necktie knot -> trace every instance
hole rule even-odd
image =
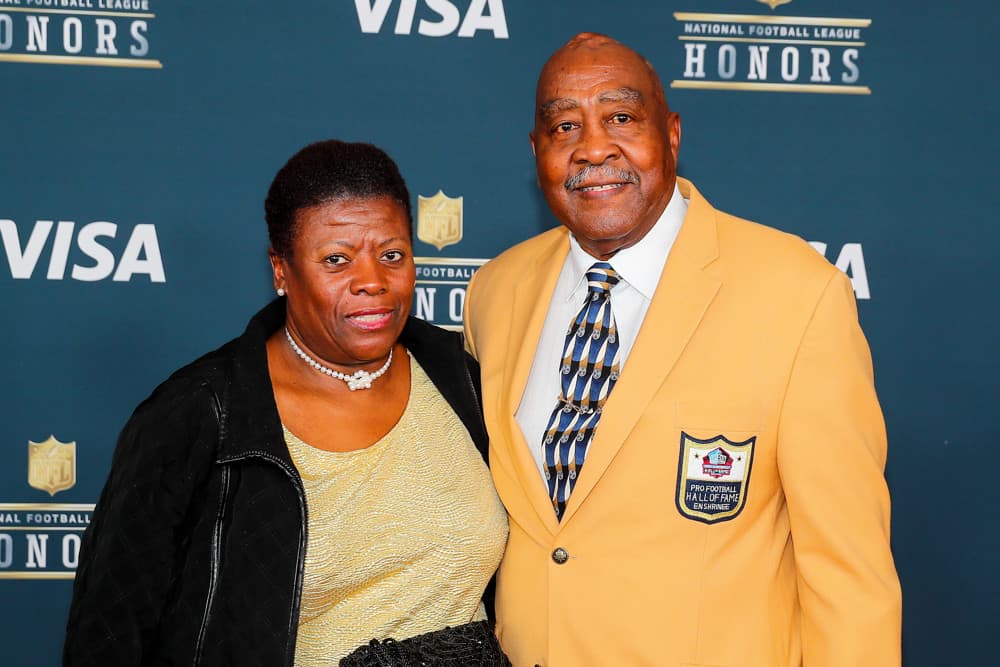
[[[610,264],[606,262],[596,262],[587,270],[586,275],[588,283],[588,293],[593,294],[605,294],[609,293],[611,288],[620,281],[620,277]]]

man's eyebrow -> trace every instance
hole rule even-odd
[[[598,95],[598,103],[621,103],[625,102],[642,103],[644,99],[642,93],[634,88],[622,87],[602,92]],[[547,119],[561,112],[580,108],[579,102],[571,98],[557,98],[546,101],[538,109],[538,118]]]
[[[547,119],[561,112],[579,108],[579,104],[576,100],[569,98],[556,98],[548,101],[539,106],[538,111],[538,118]]]
[[[628,102],[639,103],[643,103],[643,96],[640,91],[627,87],[623,87],[617,89],[601,92],[597,98],[600,103]]]

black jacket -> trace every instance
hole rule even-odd
[[[257,665],[275,667],[293,664],[306,543],[307,511],[302,483],[285,444],[267,369],[265,342],[285,321],[285,299],[277,299],[252,318],[243,335],[176,372],[136,409],[119,437],[110,474],[84,536],[69,615],[63,666]],[[488,439],[480,412],[478,364],[464,351],[460,336],[410,317],[400,338],[462,421],[485,459]]]

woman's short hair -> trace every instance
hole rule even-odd
[[[299,211],[336,200],[347,199],[369,199],[386,197],[398,202],[404,209],[409,223],[412,229],[412,214],[408,189],[394,161],[382,150],[371,144],[327,140],[310,144],[299,151],[279,170],[271,184],[265,202],[265,215],[271,247],[280,257],[289,258],[296,232],[296,219]]]

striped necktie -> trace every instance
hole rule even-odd
[[[543,442],[547,486],[557,517],[561,518],[584,462],[589,444],[599,421],[604,404],[620,373],[619,343],[610,301],[610,289],[621,279],[608,262],[597,262],[587,271],[588,291],[586,300],[567,332],[561,363],[561,392],[546,429]]]

